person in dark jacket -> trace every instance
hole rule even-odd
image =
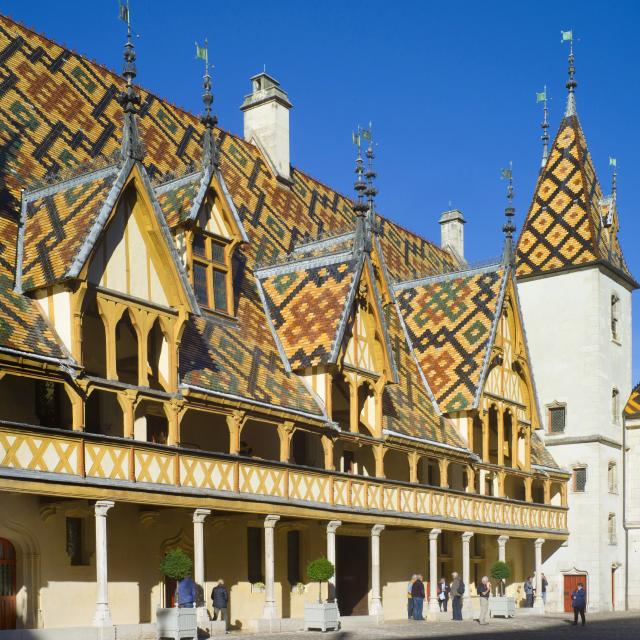
[[[465,585],[457,572],[452,572],[452,580],[450,588],[450,592],[452,599],[453,620],[458,621],[462,621],[462,599],[465,589]]]
[[[541,592],[543,602],[546,604],[547,589],[548,585],[548,581],[544,573],[542,573],[541,576]]]
[[[229,596],[228,591],[222,579],[219,579],[217,585],[212,590],[211,597],[214,613],[214,620],[223,620],[225,623],[225,630],[228,626],[228,606]]]
[[[423,607],[425,595],[425,590],[422,576],[418,575],[416,580],[412,586],[413,614],[413,620],[424,620],[423,615]]]
[[[448,602],[450,589],[444,577],[441,577],[440,581],[437,587],[437,594],[439,607],[440,611],[447,612]]]
[[[574,620],[573,625],[577,625],[578,617],[580,614],[582,625],[585,625],[586,592],[583,583],[579,582],[577,586],[577,589],[572,592],[571,597],[574,614]]]
[[[186,576],[186,577],[178,581],[176,588],[175,596],[178,603],[178,607],[185,608],[192,608],[195,606],[196,598],[196,586],[191,576]]]

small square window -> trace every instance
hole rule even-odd
[[[225,260],[225,253],[224,246],[215,242],[211,242],[212,257],[211,255],[213,261],[224,264]]]
[[[562,433],[565,431],[566,421],[566,407],[561,406],[559,407],[552,407],[548,409],[549,417],[549,432],[553,434],[558,433]]]
[[[204,236],[200,233],[195,232],[193,238],[192,249],[194,254],[205,257],[206,253],[206,245]]]
[[[574,469],[574,492],[584,492],[586,487],[587,475],[587,469],[584,467]]]

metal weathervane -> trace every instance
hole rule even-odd
[[[545,84],[543,91],[536,93],[536,104],[543,102],[543,121],[541,125],[543,132],[541,139],[543,143],[543,152],[541,166],[542,169],[546,164],[548,156],[548,150],[549,136],[548,131],[549,127],[548,118],[548,103],[547,88]]]

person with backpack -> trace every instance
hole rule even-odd
[[[572,604],[574,615],[574,620],[573,625],[577,625],[578,615],[580,615],[582,625],[585,625],[586,592],[583,584],[584,583],[578,582],[577,589],[572,592],[571,597]]]
[[[225,623],[225,632],[228,627],[228,606],[229,596],[228,591],[222,579],[219,579],[217,584],[213,589],[211,593],[211,597],[214,613],[214,620],[223,620]]]
[[[425,590],[423,581],[421,575],[418,575],[412,586],[413,612],[413,620],[424,620],[423,613],[423,608],[425,596]]]
[[[452,602],[453,620],[460,621],[462,620],[462,597],[465,591],[465,587],[464,583],[457,572],[452,572],[452,581],[450,591],[452,598]]]
[[[479,624],[484,625],[488,624],[489,601],[491,585],[487,576],[483,576],[480,583],[477,588],[478,595],[480,600],[480,609]]]

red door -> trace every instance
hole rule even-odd
[[[571,596],[572,592],[576,590],[579,582],[583,583],[585,590],[587,585],[586,574],[576,574],[572,575],[564,575],[564,612],[572,612],[572,605]],[[588,599],[588,592],[587,597]]]
[[[16,629],[16,560],[14,547],[8,540],[0,538],[0,629]]]

